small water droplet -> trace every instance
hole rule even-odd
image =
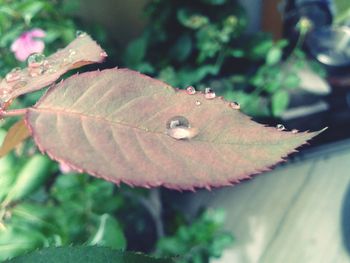
[[[26,86],[27,84],[27,82],[25,81],[20,81],[14,85],[13,88],[16,89],[22,88]]]
[[[42,67],[34,67],[30,68],[29,66],[28,71],[29,75],[32,77],[36,77],[42,75],[44,71],[44,68]]]
[[[192,86],[190,86],[186,88],[186,90],[187,94],[192,95],[194,95],[196,92],[195,88]]]
[[[77,38],[81,38],[87,36],[87,33],[83,31],[77,30],[76,32],[76,36]]]
[[[286,129],[284,125],[280,124],[279,125],[278,123],[276,127],[278,131],[284,131]]]
[[[68,52],[69,52],[69,56],[72,57],[76,54],[76,51],[73,49],[69,49]]]
[[[210,88],[206,88],[205,91],[205,98],[208,99],[214,99],[216,96],[215,92]]]
[[[292,129],[291,133],[292,132],[294,134],[298,133],[298,130],[296,129]]]
[[[20,79],[20,77],[21,69],[19,67],[15,67],[17,68],[12,69],[5,77],[6,82],[12,82]]]
[[[46,71],[51,74],[52,74],[57,72],[57,68],[55,67],[48,67],[50,68]]]
[[[197,100],[196,103],[195,101],[196,106],[200,106],[201,104],[201,102]]]
[[[100,54],[100,56],[106,58],[104,57],[108,57],[108,54],[104,51],[103,50]]]
[[[33,53],[28,57],[27,62],[28,67],[32,68],[34,67],[38,67],[42,66],[45,60],[45,55],[41,53]]]
[[[230,102],[229,105],[232,109],[239,110],[240,108],[240,104],[236,102]]]

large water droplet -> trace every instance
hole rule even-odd
[[[236,102],[231,102],[230,101],[229,106],[233,109],[239,110],[240,108],[240,104]]]
[[[81,38],[87,36],[87,33],[83,31],[77,30],[76,32],[76,36],[77,38]]]
[[[206,88],[205,91],[205,98],[208,99],[214,99],[216,96],[215,92],[210,88]]]
[[[198,129],[195,128],[191,128],[189,121],[185,117],[181,116],[175,116],[168,120],[166,124],[167,132],[168,135],[173,138],[178,140],[189,139],[193,138],[194,137],[198,134]]]
[[[167,121],[166,126],[167,129],[171,129],[177,127],[184,127],[188,128],[190,127],[190,123],[189,123],[188,119],[182,116],[175,116],[173,117]]]
[[[195,88],[192,86],[190,86],[186,88],[186,90],[187,94],[192,95],[194,95],[196,92]]]
[[[27,62],[28,67],[32,68],[34,67],[38,67],[42,66],[45,60],[45,55],[41,53],[33,53],[28,57]]]
[[[284,131],[286,129],[284,125],[280,124],[279,125],[278,123],[276,127],[278,131]]]
[[[5,77],[6,82],[11,82],[19,80],[21,76],[20,77],[21,69],[19,67],[15,67],[17,68],[12,69]]]

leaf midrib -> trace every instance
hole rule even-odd
[[[157,131],[151,130],[147,128],[138,127],[125,122],[119,121],[115,121],[105,118],[107,117],[97,115],[93,115],[80,112],[70,111],[62,109],[56,108],[46,108],[40,107],[42,108],[31,108],[27,111],[47,112],[53,114],[60,114],[58,113],[69,115],[76,115],[82,118],[88,118],[100,120],[109,123],[116,125],[120,125],[131,129],[135,129],[146,133],[150,133],[163,136],[170,137],[166,133],[164,128],[164,132]],[[281,144],[288,143],[290,139],[291,141],[296,138],[292,137],[278,141],[274,143],[270,142],[254,142],[250,143],[228,142],[222,142],[203,140],[199,140],[196,138],[189,140],[188,141],[212,144],[217,145],[228,145],[251,146],[262,146],[266,145],[273,146],[280,146]],[[312,137],[311,134],[310,132],[310,137]]]

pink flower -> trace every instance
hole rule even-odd
[[[39,53],[43,52],[45,45],[43,41],[41,40],[36,39],[45,37],[46,33],[42,29],[38,28],[36,28],[31,30],[23,33],[12,43],[11,47],[11,51],[14,52],[16,59],[20,61],[25,61],[30,54],[35,53]]]

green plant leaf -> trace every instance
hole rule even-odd
[[[272,112],[274,116],[280,116],[284,111],[287,107],[289,103],[289,94],[285,91],[282,90],[277,92],[272,96]]]
[[[267,54],[266,59],[266,63],[269,65],[274,65],[280,62],[280,61],[282,57],[282,51],[281,49],[277,47],[272,47]]]
[[[123,252],[107,248],[99,247],[59,247],[55,248],[48,248],[38,251],[6,261],[6,262],[11,263],[63,263],[61,262],[68,263],[142,263],[173,263],[174,261],[170,259],[159,259],[144,255],[140,253],[127,252]]]
[[[96,245],[108,247],[115,249],[125,249],[126,247],[126,239],[124,235],[123,231],[121,227],[116,219],[107,214],[103,214],[99,219],[100,220],[99,227],[96,232],[94,236],[90,242],[91,245]]]
[[[178,38],[178,39],[175,44],[170,51],[170,55],[177,61],[181,62],[187,59],[190,54],[191,54],[192,48],[192,42],[191,38],[189,34],[185,34]]]
[[[37,104],[27,112],[26,121],[40,150],[47,153],[50,157],[66,164],[79,171],[85,171],[90,174],[117,183],[123,182],[132,185],[147,187],[164,186],[176,189],[192,189],[196,187],[217,187],[237,183],[253,174],[268,170],[301,145],[319,133],[303,133],[282,132],[272,127],[266,127],[250,120],[247,116],[232,108],[230,103],[218,98],[208,100],[202,92],[191,95],[182,90],[177,91],[165,83],[126,69],[112,69],[76,75],[53,87]],[[169,120],[176,116],[185,116],[191,126],[174,130],[168,126]],[[181,134],[190,139],[177,140]]]
[[[45,156],[39,155],[41,154],[37,154],[32,157],[27,162],[19,173],[13,185],[5,199],[6,203],[13,201],[19,200],[27,196],[36,190],[40,187],[45,179],[50,175],[49,168],[52,162]]]
[[[1,230],[0,235],[0,259],[3,263],[3,260],[22,254],[27,251],[32,250],[43,245],[44,237],[38,232],[30,230],[31,229],[9,226],[7,226],[5,230]]]
[[[298,86],[300,83],[300,79],[297,74],[293,73],[290,74],[289,73],[283,81],[283,87],[290,88],[294,88],[298,87]]]
[[[69,70],[89,64],[103,61],[106,55],[99,45],[91,39],[87,34],[81,37],[78,37],[65,48],[46,58],[47,62],[38,69],[41,73],[34,77],[30,72],[30,68],[26,68],[15,72],[17,78],[13,78],[13,81],[7,81],[5,77],[0,83],[0,106],[4,108],[8,107],[11,101],[15,98],[21,95],[38,90],[51,84],[55,81],[62,75]]]
[[[138,38],[130,43],[126,51],[124,60],[126,61],[128,66],[133,68],[142,63],[145,56],[145,54],[147,47],[147,39],[145,38]]]

